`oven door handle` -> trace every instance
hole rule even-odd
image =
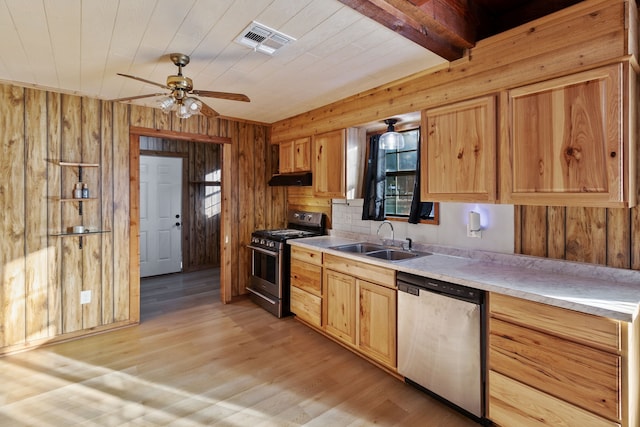
[[[268,255],[274,256],[275,257],[279,253],[271,251],[258,247],[250,245],[247,246],[247,247],[252,250]]]
[[[262,294],[250,288],[246,288],[246,290],[261,298],[265,300],[273,305],[275,305],[277,302],[271,299],[266,297]]]

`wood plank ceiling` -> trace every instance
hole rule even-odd
[[[474,46],[479,40],[520,25],[577,3],[582,0],[338,0],[346,5],[376,21],[399,34],[450,61],[461,58],[465,50]]]
[[[242,93],[252,99],[250,103],[207,97],[201,100],[225,116],[270,123],[296,115],[461,57],[465,50],[481,39],[570,5],[579,0],[227,0],[184,0],[177,7],[174,2],[159,0],[70,1],[61,6],[54,0],[0,0],[0,82],[39,88],[108,100],[158,93],[158,84],[146,84],[144,80],[163,84],[176,69],[169,59],[170,52],[181,52],[192,57],[184,75],[192,78],[196,89]],[[234,41],[253,20],[297,39],[271,56]],[[158,96],[132,100],[136,104],[157,107]],[[141,77],[144,81],[122,78],[117,72]]]

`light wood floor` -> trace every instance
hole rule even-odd
[[[277,319],[247,300],[227,305],[220,304],[216,269],[185,275],[174,275],[142,280],[142,323],[138,326],[0,358],[0,426],[155,426],[159,425],[196,426],[401,426],[466,427],[477,424],[377,368],[291,318]]]

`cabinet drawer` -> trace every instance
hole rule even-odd
[[[290,270],[291,286],[299,288],[318,296],[322,296],[322,267],[298,261],[291,262]]]
[[[321,317],[322,309],[321,311],[322,299],[319,297],[311,294],[295,287],[291,287],[290,304],[290,310],[299,318],[317,327],[321,327]]]
[[[609,351],[619,352],[621,347],[621,329],[620,322],[615,320],[583,313],[499,294],[492,293],[490,297],[490,312],[492,316],[514,323],[586,344]]]
[[[490,322],[489,347],[490,369],[501,373],[544,392],[610,419],[620,419],[620,404],[618,390],[620,382],[620,356],[547,334],[492,318]]]
[[[315,250],[299,247],[291,247],[291,260],[299,260],[308,263],[320,266],[322,265],[322,252]]]
[[[489,371],[489,417],[497,426],[508,427],[516,426],[525,427],[564,426],[597,427],[620,427],[619,423],[607,420],[575,406],[511,379],[493,371]]]
[[[395,289],[396,287],[395,278],[396,280],[395,270],[388,269],[381,267],[365,263],[361,263],[353,260],[329,254],[325,254],[324,261],[324,267],[366,280],[386,286]]]

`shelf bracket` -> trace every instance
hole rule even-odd
[[[79,236],[79,249],[82,250],[83,246],[83,236]]]

